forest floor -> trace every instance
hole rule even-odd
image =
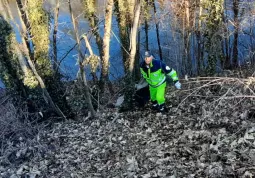
[[[173,86],[168,87],[166,96],[169,113],[157,113],[148,108],[135,108],[130,112],[119,113],[117,109],[108,109],[100,112],[100,117],[94,120],[84,118],[77,121],[69,120],[56,123],[52,126],[38,130],[38,134],[28,141],[21,137],[16,142],[8,142],[6,147],[2,148],[0,163],[0,177],[7,178],[26,177],[87,177],[110,177],[139,177],[143,178],[158,177],[167,177],[171,178],[186,177],[255,177],[255,81],[254,77],[246,78],[222,77],[198,78],[183,80],[183,90],[175,90]]]

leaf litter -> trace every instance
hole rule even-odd
[[[134,108],[132,111],[121,113],[114,109],[102,111],[99,118],[92,120],[67,121],[56,123],[52,128],[42,130],[32,142],[27,143],[22,139],[19,144],[13,145],[8,156],[3,155],[0,164],[0,177],[7,177],[68,177],[107,177],[111,178],[132,177],[142,178],[161,177],[175,178],[180,177],[253,177],[255,173],[255,133],[254,98],[245,97],[254,90],[254,82],[248,85],[249,91],[234,80],[217,80],[217,84],[208,86],[206,82],[195,79],[183,84],[185,88],[181,91],[174,91],[173,87],[169,87],[166,98],[169,109],[169,113],[157,113],[148,108]],[[243,97],[233,97],[242,95]]]

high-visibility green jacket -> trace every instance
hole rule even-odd
[[[146,80],[151,87],[157,87],[164,83],[166,79],[166,75],[170,76],[172,78],[174,82],[176,82],[178,81],[178,77],[176,71],[168,66],[160,60],[153,59],[149,66],[147,65],[144,60],[140,65],[140,70],[144,79]]]

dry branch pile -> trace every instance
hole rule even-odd
[[[114,110],[101,112],[100,119],[75,122],[71,121],[55,124],[53,128],[41,131],[33,140],[28,143],[21,140],[18,144],[13,145],[12,162],[8,162],[9,157],[1,154],[0,169],[1,177],[18,177],[26,175],[30,177],[128,177],[141,177],[145,178],[158,177],[249,177],[255,176],[255,94],[255,78],[244,79],[232,78],[217,78],[198,78],[183,82],[184,89],[180,91],[173,91],[173,88],[168,88],[167,100],[170,111],[166,114],[156,113],[147,108],[123,113],[119,113]]]

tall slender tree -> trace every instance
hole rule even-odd
[[[58,63],[57,48],[57,39],[58,25],[59,9],[60,5],[59,0],[56,0],[56,6],[54,12],[54,23],[53,38],[53,68],[55,72],[57,72],[58,66],[57,67]]]
[[[60,117],[65,118],[67,118],[59,108],[53,101],[49,94],[43,81],[41,77],[38,73],[32,60],[31,60],[28,48],[26,44],[26,40],[24,36],[21,36],[22,43],[21,45],[22,49],[22,53],[25,55],[28,64],[39,84],[42,91],[43,98],[45,99],[46,103],[48,103],[50,106]],[[18,53],[19,62],[24,74],[26,74],[26,70],[25,62],[22,56],[20,48],[16,45],[15,48],[15,52]],[[7,10],[12,20],[13,20],[13,18],[7,2],[6,4]],[[14,69],[17,68],[17,64],[14,68],[13,66]],[[25,29],[26,31],[28,30],[26,29]]]
[[[128,14],[127,12],[127,18],[129,22],[129,23],[127,24],[132,25],[134,18],[134,13],[133,13],[135,9],[135,7],[137,3],[136,1],[138,0],[129,0],[125,2],[127,3],[127,10]]]
[[[16,57],[14,57],[14,54],[12,48],[12,42],[13,38],[12,29],[10,25],[7,20],[7,14],[5,10],[3,9],[4,5],[3,1],[0,1],[0,8],[2,7],[3,8],[0,12],[0,29],[1,33],[0,44],[1,44],[0,51],[1,56],[0,65],[0,77],[4,83],[7,88],[11,88],[14,90],[18,91],[19,95],[25,93],[21,90],[24,89],[24,86],[21,79],[22,77],[20,72],[20,68],[16,67],[20,65],[18,65],[18,61]]]
[[[145,39],[145,48],[148,52],[149,48],[150,50],[149,45],[149,35],[150,21],[152,17],[151,12],[151,8],[153,8],[153,1],[151,0],[143,0],[142,3],[142,7],[143,11],[142,11],[141,15],[143,18],[144,19],[140,21],[144,21],[144,25]]]
[[[34,48],[33,50],[34,45],[32,40],[33,36],[31,32],[31,25],[29,20],[28,13],[25,9],[25,5],[24,7],[23,2],[27,2],[28,1],[16,0],[16,4],[18,8],[18,14],[21,19],[21,27],[22,31],[21,35],[25,38],[27,47],[28,48],[31,59],[34,61]]]
[[[132,25],[130,39],[130,49],[129,66],[129,74],[133,75],[132,74],[134,69],[134,64],[136,52],[136,48],[137,34],[138,29],[139,25],[139,21],[141,10],[141,1],[139,0],[135,1],[137,2],[135,8],[133,23]]]
[[[234,32],[233,49],[233,65],[234,67],[238,67],[238,44],[239,28],[239,21],[238,17],[239,13],[239,0],[233,0],[233,5],[234,21]]]
[[[27,61],[25,59],[21,50],[20,49],[19,45],[13,37],[11,42],[13,46],[14,52],[17,56],[23,75],[22,77],[24,85],[28,87],[28,88],[32,88],[38,85],[38,82],[33,74],[31,70],[27,65]],[[27,36],[25,35],[27,30],[25,25],[22,19],[21,14],[22,13],[18,13],[18,15],[20,19],[21,27],[20,32],[22,41],[24,39],[23,44],[25,44],[21,46],[29,51],[27,44]],[[8,0],[2,0],[4,6],[7,13],[9,17],[9,20],[14,22],[15,20],[13,16],[12,12],[7,1]],[[32,56],[31,52],[30,55],[31,56]],[[17,68],[16,70],[18,71]],[[13,28],[15,28],[14,26]]]
[[[191,44],[192,34],[192,30],[194,26],[194,14],[193,16],[195,9],[195,1],[188,0],[184,0],[180,1],[176,0],[173,2],[175,2],[172,9],[175,16],[176,17],[177,29],[180,33],[182,41],[181,40],[182,53],[182,64],[185,71],[185,73],[192,74],[192,62],[191,49],[192,51]]]
[[[103,51],[102,66],[101,79],[100,77],[101,89],[103,90],[105,83],[105,82],[109,81],[109,69],[110,47],[110,43],[112,20],[113,4],[113,0],[108,0],[105,12],[105,21],[104,32],[103,47]]]
[[[76,41],[78,45],[78,50],[79,54],[78,58],[79,64],[79,70],[81,82],[84,88],[86,99],[88,106],[89,109],[91,113],[91,117],[95,117],[96,115],[96,113],[93,107],[89,90],[85,73],[83,64],[84,62],[84,55],[82,53],[80,43],[80,38],[78,28],[78,21],[76,17],[75,19],[73,12],[71,2],[72,1],[68,0],[69,9],[73,26],[75,35]]]
[[[221,62],[221,66],[225,69],[231,69],[231,63],[230,59],[231,55],[230,52],[231,52],[229,43],[230,39],[230,33],[228,27],[229,29],[229,24],[227,3],[228,2],[224,1],[224,9],[225,13],[223,15],[223,21],[225,25],[224,26],[224,33],[223,33],[224,35],[222,43],[222,48],[224,56],[223,60]]]
[[[221,50],[220,49],[221,45],[221,41],[222,39],[220,35],[222,33],[223,25],[223,18],[222,20],[223,14],[223,0],[213,0],[212,1],[208,1],[208,2],[203,4],[203,8],[207,10],[207,12],[204,16],[204,23],[205,27],[204,33],[205,49],[205,53],[207,53],[208,59],[207,58],[208,63],[207,68],[207,72],[211,74],[215,72],[216,68],[216,64],[219,59],[220,61],[223,55]]]
[[[34,46],[33,50],[34,52],[35,57],[34,61],[39,74],[47,81],[47,77],[51,77],[53,73],[51,66],[51,64],[49,58],[49,44],[50,46],[49,34],[50,34],[48,26],[49,26],[49,17],[48,13],[44,10],[43,5],[43,1],[39,0],[26,0],[28,18],[30,25],[30,29],[29,29],[33,38],[32,38]]]
[[[146,18],[144,23],[145,23],[144,29],[145,31],[145,40],[146,38],[145,43],[145,47],[146,51],[149,51],[149,34],[148,36],[149,32],[148,34],[149,30],[149,26],[148,21]]]
[[[196,36],[196,40],[197,44],[196,43],[197,52],[196,50],[197,56],[196,60],[197,66],[197,74],[200,75],[201,70],[203,61],[203,57],[202,42],[202,34],[201,36],[202,32],[201,33],[202,29],[202,24],[201,20],[203,7],[202,9],[202,0],[199,0],[197,3],[196,7],[198,7],[198,15],[196,16],[195,17],[198,22],[196,23],[195,32]],[[195,12],[196,14],[196,11]]]
[[[94,0],[83,0],[85,14],[85,18],[88,19],[90,26],[92,30],[92,34],[94,35],[98,49],[101,60],[103,57],[103,39],[100,35],[99,31],[99,27],[100,23],[98,18],[96,14],[96,1]]]
[[[154,12],[154,16],[156,27],[157,40],[159,52],[160,60],[163,60],[163,56],[162,51],[160,40],[159,29],[159,23],[157,19],[156,18],[157,10],[156,9],[155,0],[153,3]]]
[[[135,62],[135,58],[137,50],[137,34],[139,25],[139,21],[141,12],[141,2],[140,0],[136,0],[136,3],[134,11],[134,19],[131,21],[133,22],[132,24],[130,38],[130,49],[129,64],[129,68],[125,78],[125,82],[127,86],[125,89],[124,94],[124,103],[121,108],[122,112],[123,111],[130,109],[132,104],[132,95],[134,91],[134,78]]]
[[[127,8],[127,1],[123,0],[116,0],[115,3],[115,10],[117,14],[117,20],[119,29],[119,33],[121,45],[122,55],[124,67],[124,68],[126,74],[128,70],[128,65],[129,51],[128,53],[129,47],[129,42],[128,38],[129,38],[128,34],[130,29],[129,26],[129,21],[127,18],[127,13],[128,15]]]

